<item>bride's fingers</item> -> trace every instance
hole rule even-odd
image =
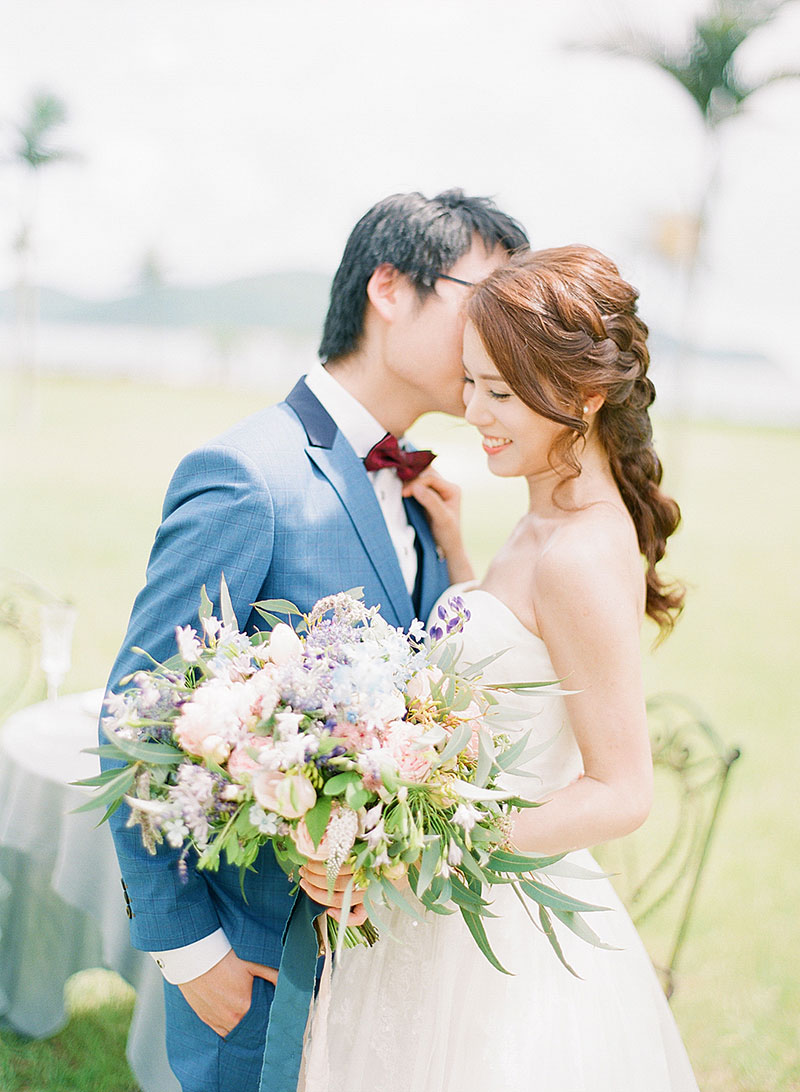
[[[331,908],[340,909],[343,904],[343,891],[335,891],[330,895],[327,886],[321,886],[303,878],[300,883],[301,889],[314,901],[321,905]],[[362,905],[364,897],[364,890],[353,887],[349,900],[352,907]]]
[[[315,886],[328,889],[327,871],[324,862],[310,861],[299,869],[302,877]],[[334,891],[343,891],[352,878],[352,873],[345,868],[335,878],[333,886]]]
[[[359,905],[351,909],[345,924],[347,926],[357,926],[363,924],[367,919],[367,913],[363,906]],[[341,916],[339,910],[335,909],[330,909],[327,911],[337,922],[341,922]]]

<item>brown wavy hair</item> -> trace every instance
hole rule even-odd
[[[647,327],[637,314],[638,291],[623,279],[611,259],[587,246],[575,245],[519,254],[479,284],[467,300],[467,316],[474,325],[487,352],[507,384],[533,411],[565,427],[550,451],[550,464],[568,479],[579,476],[581,442],[589,428],[581,410],[587,396],[602,395],[605,401],[595,416],[595,430],[607,454],[617,486],[634,523],[641,552],[646,561],[646,611],[659,625],[662,637],[669,631],[682,607],[685,592],[681,585],[665,583],[655,569],[665,552],[667,540],[681,521],[679,505],[661,491],[662,465],[653,446],[649,410],[656,392],[648,375]]]

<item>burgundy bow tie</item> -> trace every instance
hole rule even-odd
[[[364,459],[364,464],[368,472],[388,467],[395,469],[401,481],[405,482],[413,480],[434,460],[435,454],[430,450],[407,451],[401,449],[395,436],[388,432],[368,453]]]

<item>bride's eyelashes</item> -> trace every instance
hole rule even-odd
[[[511,396],[510,392],[503,392],[488,390],[487,393],[493,399],[499,401],[504,401],[510,398]],[[467,375],[463,375],[462,381],[465,386],[468,385],[475,386],[475,381]]]

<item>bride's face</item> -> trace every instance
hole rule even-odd
[[[529,477],[553,473],[549,458],[555,439],[564,431],[563,426],[536,413],[517,396],[499,374],[496,367],[486,352],[473,324],[467,321],[464,333],[463,352],[465,419],[481,433],[490,471],[501,477],[525,476]]]

